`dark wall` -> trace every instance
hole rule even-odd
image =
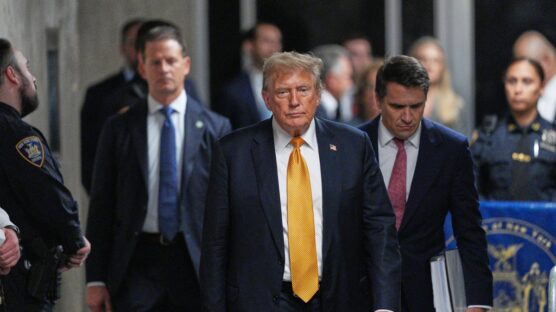
[[[259,20],[272,22],[283,30],[284,50],[295,50],[301,52],[306,52],[318,45],[328,43],[338,43],[345,37],[353,33],[366,35],[372,42],[374,54],[381,57],[384,53],[384,0],[282,0],[278,1],[261,0],[257,2],[257,15]],[[240,69],[240,39],[239,0],[209,0],[210,61],[211,104],[217,99],[219,91],[224,83],[232,78]]]
[[[330,43],[339,43],[346,37],[354,33],[366,35],[372,42],[374,54],[380,56],[384,54],[384,1],[347,0],[289,0],[271,1],[257,0],[259,18],[273,22],[283,30],[284,36],[284,49],[306,52],[318,45]]]
[[[554,17],[556,12],[556,1],[544,0],[508,0],[502,1],[492,0],[475,1],[475,33],[476,43],[475,47],[476,65],[476,119],[478,124],[485,114],[496,114],[500,115],[508,111],[502,81],[502,76],[506,66],[512,58],[512,47],[514,42],[520,34],[527,30],[536,30],[544,34],[554,45],[556,41],[556,21]]]
[[[220,89],[223,84],[239,71],[240,67],[240,28],[239,5],[239,0],[228,0],[224,1],[218,0],[209,0],[209,44],[210,88],[211,92],[210,99],[211,107],[215,103]]]
[[[413,42],[423,36],[434,36],[434,18],[433,14],[434,8],[433,0],[421,0],[419,1],[403,1],[402,4],[402,45],[404,55],[408,50]]]

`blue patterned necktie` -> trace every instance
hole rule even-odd
[[[177,171],[175,128],[172,122],[171,115],[174,110],[170,107],[161,108],[161,111],[165,117],[161,132],[160,147],[159,191],[158,206],[158,218],[159,230],[167,241],[172,241],[178,231],[179,224],[178,207]]]

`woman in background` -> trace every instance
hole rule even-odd
[[[424,113],[424,117],[440,123],[468,136],[470,129],[467,119],[463,113],[463,109],[465,104],[462,98],[456,94],[452,87],[449,70],[446,64],[444,51],[440,43],[436,38],[430,37],[422,37],[414,42],[409,51],[409,55],[418,59],[426,69],[429,76],[430,82]]]
[[[360,76],[356,77],[356,89],[354,97],[355,109],[356,110],[355,115],[358,117],[353,120],[352,124],[357,125],[361,124],[376,117],[380,114],[381,110],[380,106],[374,95],[375,91],[375,84],[377,71],[383,65],[383,60],[379,58],[375,58],[371,64],[365,66]]]

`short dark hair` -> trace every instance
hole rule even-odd
[[[418,87],[422,89],[425,95],[428,93],[429,85],[429,78],[426,70],[418,60],[412,57],[404,55],[398,55],[387,59],[384,64],[380,67],[377,74],[375,90],[379,98],[382,99],[386,96],[387,90],[387,83],[392,82],[397,83],[405,87]]]
[[[136,18],[128,21],[122,26],[121,31],[121,41],[122,45],[126,41],[128,33],[131,29],[132,28],[143,23],[145,21],[144,20],[140,18]]]
[[[370,46],[371,45],[372,45],[371,41],[367,36],[362,33],[357,32],[353,32],[342,38],[344,39],[341,40],[341,44],[344,45],[349,41],[356,40],[364,40],[368,42]]]
[[[503,80],[505,80],[507,73],[508,69],[514,64],[523,61],[529,63],[535,70],[540,79],[541,83],[544,82],[545,76],[542,66],[540,63],[533,59],[525,57],[516,57],[518,58],[513,58],[509,64],[507,66],[504,73]]]
[[[173,40],[177,41],[180,45],[182,49],[182,55],[187,56],[186,46],[182,38],[181,33],[179,27],[172,23],[164,20],[151,20],[142,24],[138,31],[136,42],[136,50],[141,53],[143,58],[145,57],[144,53],[147,42],[162,40]]]
[[[18,71],[17,65],[15,60],[15,56],[12,44],[6,39],[0,37],[0,87],[4,81],[4,73],[9,66],[13,66]]]

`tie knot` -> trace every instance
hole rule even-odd
[[[406,141],[398,138],[393,138],[394,142],[396,145],[398,149],[399,150],[404,149],[404,142]]]
[[[160,112],[164,115],[166,119],[169,119],[174,111],[174,109],[168,106],[160,109]]]
[[[298,148],[303,144],[305,143],[303,139],[301,137],[297,136],[291,139],[291,144],[295,147],[293,148]]]

